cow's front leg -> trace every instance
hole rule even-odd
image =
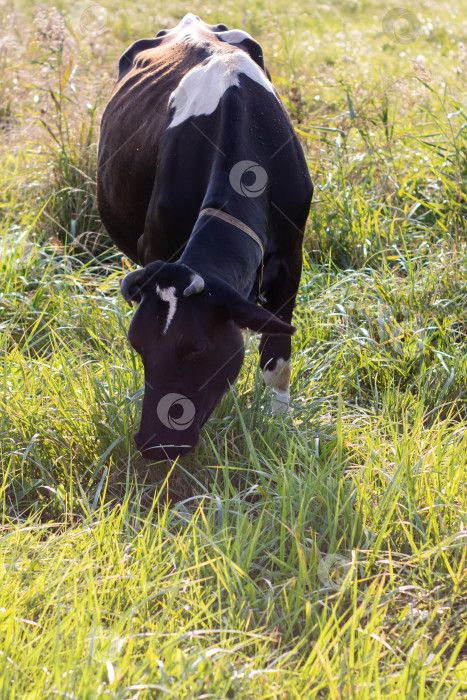
[[[278,414],[285,413],[288,407],[290,396],[291,360],[291,342],[290,337],[282,336],[269,336],[263,335],[261,340],[260,347],[261,356],[260,363],[263,373],[264,381],[266,386],[270,387],[273,394],[272,409],[273,415]]]
[[[280,335],[275,336],[263,334],[260,343],[260,364],[266,386],[271,387],[273,395],[272,414],[286,413],[288,407],[290,395],[291,361],[291,336]],[[268,281],[265,286],[265,293],[267,300],[265,307],[285,322],[291,323],[294,306],[301,274],[301,248],[297,247],[288,257],[282,260],[272,280]]]

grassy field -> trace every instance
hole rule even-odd
[[[0,698],[358,698],[467,698],[467,306],[467,107],[467,18],[462,0],[404,0],[404,11],[377,0],[335,0],[320,4],[280,0],[239,2],[159,2],[44,3],[39,9],[29,0],[0,0],[0,323],[3,378],[0,387],[1,510]],[[251,337],[240,379],[207,423],[196,451],[174,464],[146,464],[133,445],[142,399],[142,365],[125,338],[132,312],[119,295],[118,281],[132,265],[110,246],[98,218],[95,196],[96,146],[100,116],[114,81],[119,54],[134,40],[175,24],[187,11],[249,31],[262,43],[270,70],[300,134],[316,189],[305,242],[304,271],[297,308],[291,411],[285,418],[272,419],[257,367],[257,337]]]

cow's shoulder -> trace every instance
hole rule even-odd
[[[121,80],[133,67],[136,56],[143,51],[158,47],[161,43],[165,35],[165,30],[161,30],[156,36],[155,38],[149,39],[142,39],[135,42],[124,52],[119,61],[119,71],[118,80]]]

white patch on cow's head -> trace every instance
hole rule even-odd
[[[290,395],[290,388],[291,366],[290,361],[277,357],[274,369],[264,369],[263,375],[266,386],[270,386],[274,394],[272,405],[272,411],[273,415],[287,412]]]
[[[244,51],[236,50],[230,52],[214,54],[203,62],[189,71],[183,78],[178,87],[172,94],[169,101],[170,107],[175,108],[175,113],[168,128],[174,127],[182,123],[190,117],[210,114],[214,112],[226,90],[232,86],[239,86],[239,74],[246,75],[268,91],[275,95],[273,86],[259,66]]]
[[[167,331],[174,316],[177,308],[177,303],[176,288],[173,286],[166,288],[161,288],[156,283],[156,291],[162,300],[168,303],[169,305],[165,327],[163,331],[163,335],[166,335]]]

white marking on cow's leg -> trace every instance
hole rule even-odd
[[[265,368],[263,374],[266,386],[271,386],[274,396],[272,406],[272,411],[273,415],[286,412],[289,404],[290,392],[291,365],[290,360],[286,360],[282,358],[277,358],[275,366],[272,370]]]
[[[177,308],[177,303],[176,288],[173,286],[166,288],[160,288],[156,283],[156,291],[162,300],[168,303],[169,307],[166,322],[165,327],[163,331],[163,335],[166,335],[167,331],[174,316]]]
[[[175,109],[175,113],[168,128],[172,128],[182,123],[190,117],[211,114],[215,111],[225,91],[230,87],[239,85],[239,75],[244,74],[268,91],[277,96],[271,83],[265,74],[249,55],[239,49],[225,53],[215,54],[190,70],[180,82],[178,88],[170,95],[169,106]]]

